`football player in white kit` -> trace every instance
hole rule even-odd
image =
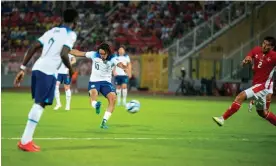
[[[32,82],[31,80],[32,98],[34,99],[34,103],[30,111],[28,116],[28,120],[23,134],[21,139],[18,143],[18,148],[24,151],[31,152],[35,152],[40,151],[40,147],[36,145],[33,141],[33,135],[36,127],[40,119],[44,109],[46,105],[52,105],[54,97],[55,88],[56,80],[55,74],[62,63],[69,69],[69,74],[71,78],[73,71],[68,55],[76,40],[77,36],[73,29],[76,27],[77,23],[78,14],[76,10],[72,9],[66,9],[63,14],[63,25],[59,27],[55,27],[47,31],[29,48],[18,73],[14,81],[14,85],[18,87],[23,79],[25,73],[24,71],[27,64],[34,54],[37,51],[42,47],[42,53],[39,59],[35,63],[32,69]]]
[[[62,105],[61,104],[60,97],[60,93],[59,88],[60,84],[64,84],[64,88],[66,96],[66,105],[65,110],[69,111],[70,110],[71,94],[70,83],[71,85],[71,79],[68,73],[68,69],[63,63],[58,70],[57,77],[56,87],[55,90],[56,105],[54,109],[54,110],[58,110]],[[68,54],[71,64],[72,65],[76,63],[76,58],[73,56],[69,54],[69,56]]]
[[[114,66],[117,66],[127,71],[128,67],[117,61],[115,57],[112,53],[112,51],[110,47],[107,43],[103,43],[98,46],[96,53],[95,51],[86,52],[82,52],[74,49],[70,51],[70,54],[77,56],[82,56],[82,57],[86,56],[88,58],[92,59],[92,68],[90,79],[88,86],[88,90],[90,97],[90,102],[92,107],[96,109],[96,113],[99,114],[100,112],[101,102],[97,101],[98,93],[101,92],[101,94],[107,98],[108,102],[108,106],[106,111],[103,117],[103,119],[100,127],[105,129],[108,128],[106,124],[111,115],[114,110],[115,106],[116,98],[115,88],[113,86],[111,82],[112,74],[112,70]]]
[[[116,55],[116,57],[117,61],[121,62],[128,67],[128,73],[125,72],[122,68],[118,67],[115,66],[113,72],[114,77],[115,75],[115,79],[117,98],[117,104],[118,106],[121,105],[121,95],[122,93],[123,101],[123,105],[126,105],[127,91],[128,93],[127,86],[128,82],[131,77],[131,65],[129,56],[125,53],[125,47],[123,46],[121,46],[118,51],[118,55]]]

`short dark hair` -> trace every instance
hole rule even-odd
[[[63,13],[63,19],[65,23],[73,23],[78,16],[78,12],[74,9],[66,9]]]
[[[111,55],[112,54],[112,50],[110,45],[107,43],[104,42],[99,45],[97,50],[99,51],[99,49],[101,49],[108,53],[108,55]]]
[[[270,36],[267,36],[263,39],[269,42],[272,47],[275,47],[276,43],[276,41],[274,37]]]
[[[124,48],[122,49],[126,50],[126,47],[123,45],[119,45],[121,46],[117,49]]]

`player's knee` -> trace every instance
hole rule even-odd
[[[95,96],[99,93],[95,90],[91,90],[90,92],[90,96]]]
[[[241,92],[237,97],[236,95],[235,101],[241,104],[246,98],[246,93],[245,92]]]
[[[70,89],[70,86],[68,85],[64,85],[65,92],[66,91]]]
[[[257,110],[258,115],[263,118],[267,118],[266,117],[268,113],[268,111],[261,110]]]
[[[266,97],[267,102],[268,101],[271,101],[272,94],[268,94]]]
[[[242,101],[242,98],[239,94],[237,97],[236,95],[235,101],[239,103],[243,102]]]
[[[110,95],[108,99],[110,103],[115,103],[116,101],[116,96],[117,95],[114,94]]]
[[[45,108],[46,104],[45,106],[45,103],[37,103],[35,104],[42,106],[40,107]]]
[[[124,83],[122,86],[122,89],[126,89],[127,87],[126,83],[125,85]]]

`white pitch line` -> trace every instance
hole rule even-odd
[[[80,138],[76,137],[77,138],[71,137],[55,137],[51,138],[51,137],[49,138],[35,138],[33,139],[40,140],[163,140],[182,139],[184,138],[141,138],[143,137],[139,138],[140,137],[136,138],[128,138],[126,137],[127,138],[112,137],[114,138],[110,137],[96,137],[84,138],[78,137]],[[0,139],[5,140],[17,140],[22,138],[11,137],[13,138],[7,138],[3,137]]]
[[[175,138],[159,137],[155,138],[139,137],[119,137],[88,137],[84,138],[78,137],[49,137],[45,138],[42,137],[38,138],[34,138],[34,140],[218,140],[214,138],[201,138],[203,137],[195,138],[184,138],[186,137],[180,138]],[[5,140],[19,140],[22,138],[17,137],[5,138],[7,137],[3,137],[0,139]],[[229,140],[237,141],[249,141],[249,139],[245,138],[237,138],[235,139],[233,138]],[[230,139],[226,139],[228,140]]]

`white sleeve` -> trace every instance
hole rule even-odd
[[[96,53],[98,52],[92,51],[88,52],[84,55],[88,58],[91,58],[92,60],[96,57]]]
[[[117,57],[112,57],[111,62],[113,64],[117,67],[117,64],[120,63],[116,58]]]
[[[77,37],[76,33],[72,31],[72,33],[71,31],[67,37],[66,41],[65,41],[64,45],[71,49],[73,48],[74,44],[76,41]]]
[[[41,44],[43,47],[44,43],[45,43],[49,40],[49,36],[50,30],[48,31],[46,31],[42,36],[37,39]]]
[[[130,57],[127,55],[126,59],[127,63],[130,63]]]

